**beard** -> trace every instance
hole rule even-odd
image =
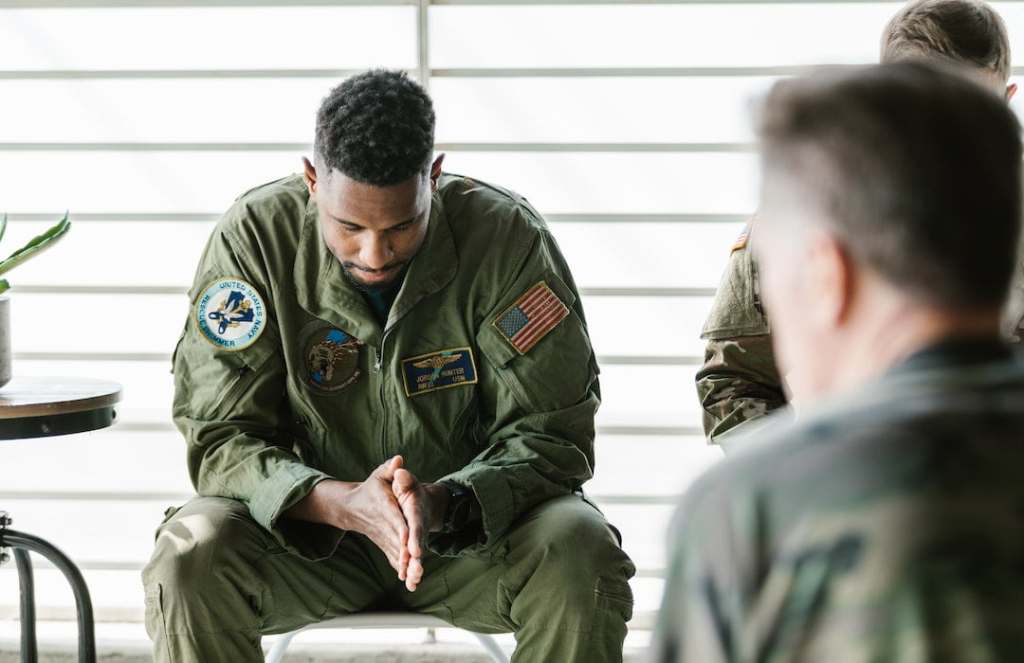
[[[392,269],[398,268],[393,278],[385,282],[370,284],[364,282],[355,275],[352,270],[359,267],[352,262],[342,262],[342,271],[346,279],[358,290],[367,294],[376,294],[385,293],[393,290],[400,286],[404,279],[405,275],[408,270],[408,261],[393,264],[382,270],[375,271],[388,271]]]

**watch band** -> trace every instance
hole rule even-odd
[[[464,529],[469,520],[474,497],[471,491],[460,485],[453,482],[441,482],[449,492],[449,500],[442,524],[442,533],[454,533]]]

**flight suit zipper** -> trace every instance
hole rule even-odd
[[[389,459],[386,438],[387,414],[387,409],[385,405],[385,386],[383,366],[383,357],[387,334],[385,331],[381,337],[380,347],[375,349],[375,371],[377,372],[379,381],[379,396],[381,419],[380,442],[382,457],[385,460]]]

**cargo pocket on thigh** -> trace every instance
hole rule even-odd
[[[146,588],[145,593],[145,614],[144,618],[146,631],[155,648],[161,648],[164,660],[171,661],[169,639],[170,635],[167,629],[162,602],[162,586],[158,583]]]
[[[626,622],[632,619],[633,611],[633,594],[628,581],[621,579],[615,579],[600,577],[597,581],[595,588],[596,601],[598,609],[613,610],[619,613]]]

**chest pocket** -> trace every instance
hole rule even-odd
[[[364,343],[345,330],[318,319],[305,324],[297,335],[290,362],[291,378],[304,393],[337,403],[339,394],[348,394],[352,386],[367,378],[368,369],[367,348]]]

